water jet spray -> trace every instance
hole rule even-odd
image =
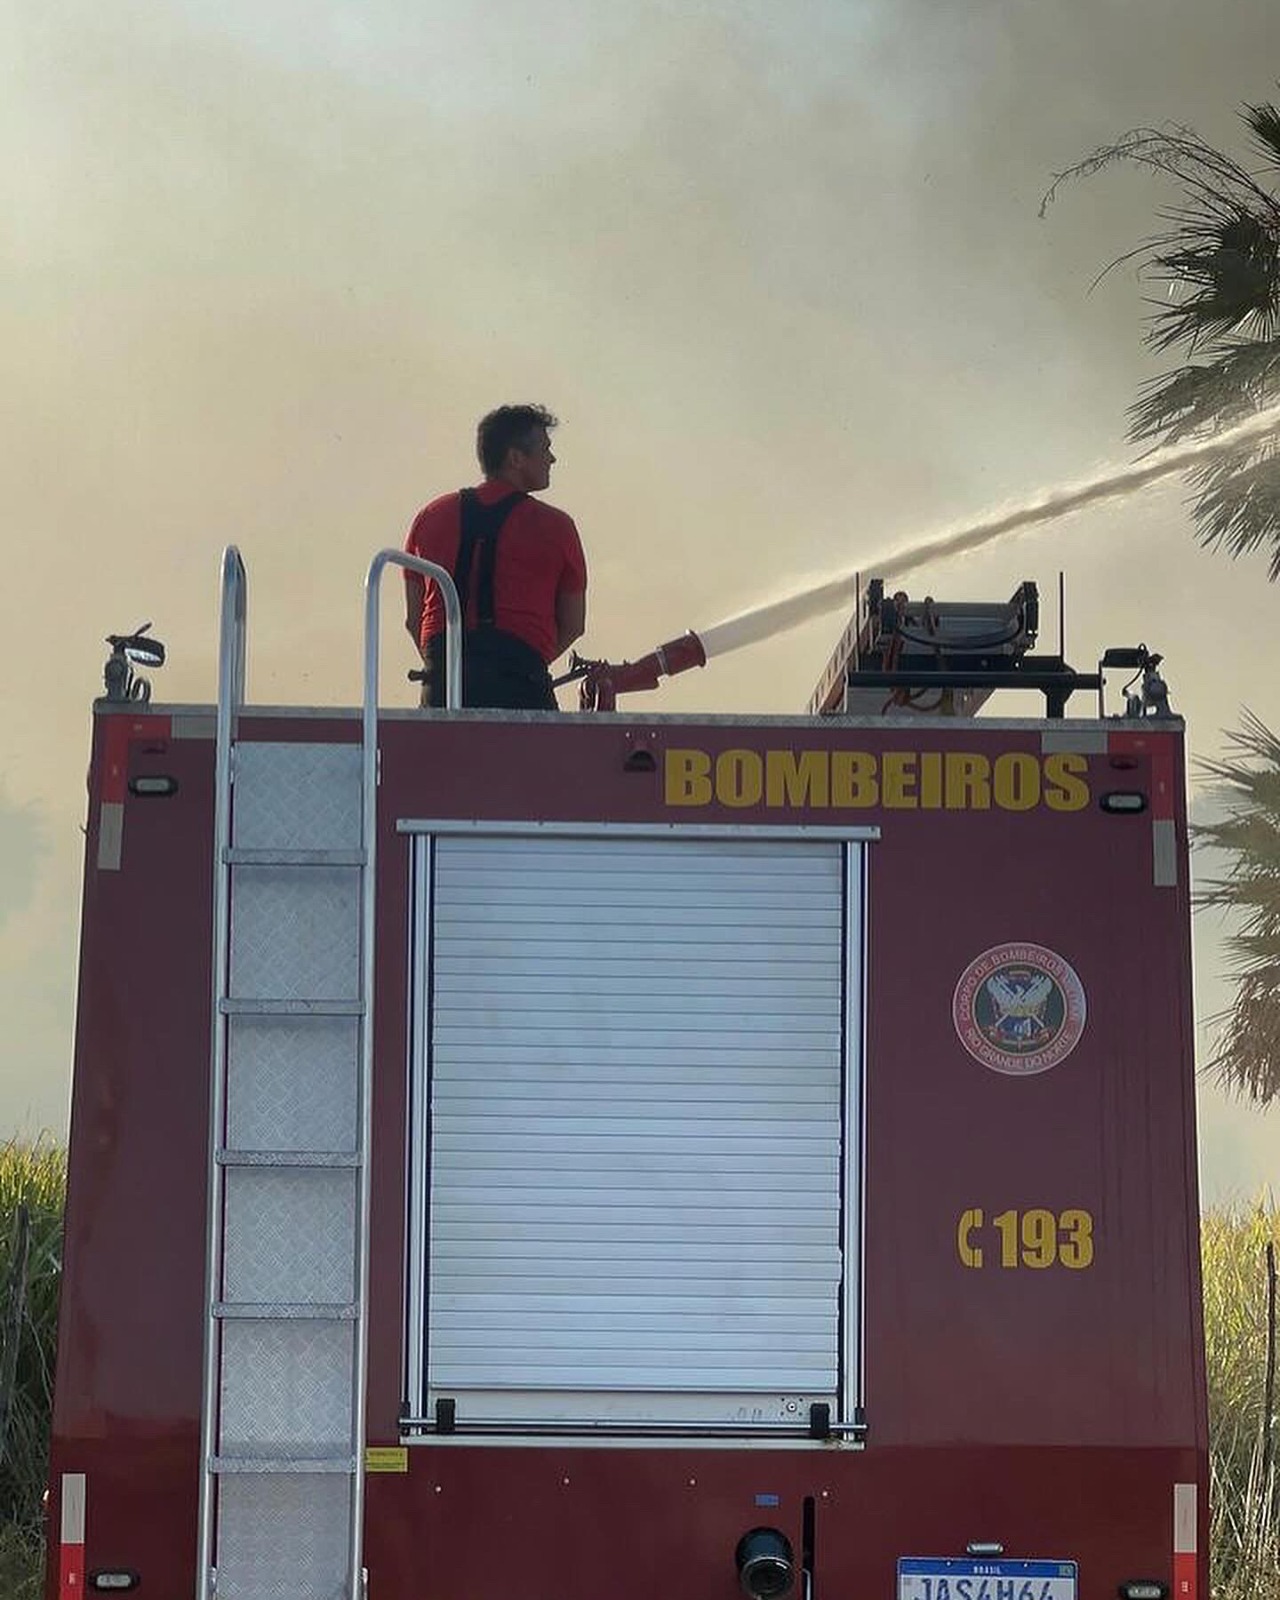
[[[837,609],[847,607],[858,598],[861,571],[874,571],[880,580],[898,578],[930,562],[964,554],[1083,509],[1132,494],[1240,444],[1259,439],[1280,428],[1280,405],[1275,405],[1230,428],[1203,439],[1158,449],[1136,465],[1041,493],[1021,505],[864,562],[860,567],[696,632],[692,630],[634,662],[614,663],[571,656],[569,670],[555,681],[558,686],[578,680],[583,710],[615,710],[617,694],[657,688],[660,678],[705,665],[710,658],[760,642]]]

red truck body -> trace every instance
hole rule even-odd
[[[364,1560],[371,1600],[731,1600],[741,1536],[766,1525],[789,1540],[809,1600],[1014,1600],[1069,1591],[1009,1577],[1004,1563],[1057,1563],[1081,1600],[1108,1600],[1122,1583],[1146,1580],[1185,1600],[1207,1595],[1207,1478],[1182,730],[1179,722],[504,714],[384,714],[380,722],[371,1223]],[[648,1429],[606,1420],[547,1429],[510,1420],[469,1429],[465,1391],[450,1430],[430,1381],[415,1393],[405,1354],[414,1344],[414,1172],[423,1170],[413,1062],[422,999],[414,853],[435,825],[485,836],[594,836],[726,839],[751,849],[846,838],[857,845],[856,915],[840,924],[846,984],[841,1104],[832,1112],[843,1235],[831,1324],[840,1374],[835,1402],[782,1434],[736,1424]],[[51,1471],[49,1600],[67,1600],[102,1573],[134,1574],[154,1600],[192,1595],[196,1581],[207,1214],[215,761],[209,708],[98,704],[94,720],[64,1272]],[[358,714],[246,710],[239,743],[356,744]],[[677,913],[664,928],[661,875],[646,894],[643,873],[620,919],[695,964]],[[572,989],[584,1014],[609,999],[586,964]],[[654,1337],[657,1365],[688,1323],[675,1308]],[[779,1293],[766,1221],[756,1294]],[[577,927],[573,900],[546,908],[545,927]],[[779,1368],[788,1366],[786,1318],[777,1336]]]

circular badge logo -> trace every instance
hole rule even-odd
[[[1080,979],[1068,962],[1051,950],[1033,943],[1009,943],[988,949],[967,967],[955,989],[952,1008],[954,1027],[964,1047],[981,1064],[1004,1075],[1029,1076],[1049,1070],[1067,1057],[1079,1042],[1086,1023],[1086,998]]]

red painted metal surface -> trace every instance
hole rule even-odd
[[[1041,748],[1042,724],[879,726],[775,722],[563,718],[553,721],[467,717],[387,720],[382,727],[369,1444],[396,1444],[401,1401],[409,844],[397,819],[863,824],[882,830],[869,852],[865,1290],[866,1449],[413,1444],[407,1472],[369,1477],[367,1539],[371,1600],[566,1600],[731,1599],[734,1545],[748,1527],[771,1521],[799,1547],[806,1498],[814,1500],[815,1600],[893,1595],[896,1556],[961,1554],[968,1540],[999,1540],[1009,1555],[1079,1560],[1081,1600],[1100,1600],[1134,1576],[1206,1587],[1205,1402],[1199,1299],[1187,883],[1154,884],[1152,826],[1170,818],[1184,837],[1181,737],[1172,731],[1111,732],[1096,754],[1066,762]],[[49,1525],[57,1529],[59,1474],[88,1474],[87,1565],[138,1569],[149,1593],[190,1593],[194,1562],[203,1287],[212,856],[213,743],[150,727],[123,742],[129,772],[176,776],[174,797],[140,799],[117,787],[121,712],[96,719]],[[957,982],[982,953],[1009,943],[1042,945],[1069,962],[1082,983],[1089,1013],[1077,1046],[1053,1068],[1024,1078],[990,1070],[963,1048],[951,1014]],[[354,719],[246,717],[243,738],[356,740]],[[109,782],[125,807],[120,868],[96,869],[99,802]],[[1173,1557],[1173,1484],[1200,1485],[1198,1555]],[[1139,815],[1103,814],[1095,797],[1117,787],[1146,789],[1152,808]],[[1082,1214],[1088,1216],[1089,1264],[1067,1266]]]

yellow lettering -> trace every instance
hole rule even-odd
[[[1081,1270],[1089,1267],[1093,1261],[1094,1249],[1092,1233],[1093,1219],[1089,1211],[1078,1209],[1067,1209],[1062,1212],[1058,1220],[1060,1227],[1068,1236],[1059,1242],[1058,1252],[1060,1260],[1064,1266],[1074,1270]]]
[[[1018,1264],[1018,1213],[1014,1210],[1008,1210],[996,1216],[993,1220],[1001,1236],[1001,1267],[1006,1268],[1016,1268]]]
[[[874,808],[879,798],[879,787],[876,777],[876,762],[874,756],[864,752],[850,751],[836,751],[832,753],[830,785],[832,805],[836,807]]]
[[[766,802],[769,807],[798,806],[826,807],[829,802],[829,764],[825,751],[812,751],[770,750],[766,753]]]
[[[1022,1260],[1025,1265],[1032,1268],[1043,1269],[1053,1265],[1057,1255],[1057,1221],[1052,1212],[1042,1208],[1033,1208],[1024,1213],[1021,1220]]]
[[[983,1252],[981,1247],[972,1244],[972,1233],[983,1226],[984,1214],[980,1208],[971,1208],[961,1215],[957,1229],[957,1249],[962,1264],[967,1268],[981,1268],[983,1264]]]
[[[923,752],[920,757],[920,806],[925,809],[940,809],[943,803],[943,764],[941,752]]]
[[[759,803],[763,793],[763,761],[756,751],[738,749],[725,751],[718,756],[715,766],[715,790],[717,799],[724,805],[732,807],[748,807]]]
[[[886,808],[915,809],[919,803],[915,792],[916,777],[915,766],[917,758],[914,752],[888,751],[881,758],[881,781],[882,803]]]
[[[1090,797],[1088,785],[1081,775],[1088,773],[1088,758],[1078,754],[1056,753],[1045,758],[1044,773],[1046,788],[1044,799],[1047,807],[1057,811],[1074,811],[1087,807]]]
[[[774,749],[763,753],[745,749],[726,750],[714,759],[705,750],[673,748],[664,752],[664,796],[668,806],[696,807],[718,802],[739,809],[764,803],[773,808],[853,808],[985,810],[994,805],[1008,811],[1028,811],[1040,804],[1059,812],[1083,810],[1090,803],[1087,756],[1057,752],[1040,759],[1027,752],[1006,752],[993,761],[979,752],[887,751],[878,757],[867,751]]]
[[[988,809],[990,804],[989,761],[983,755],[948,752],[945,757],[945,801],[947,809]]]
[[[996,803],[1001,809],[1017,811],[1032,809],[1037,806],[1040,796],[1040,765],[1037,758],[1027,753],[1012,752],[1000,755],[994,763],[992,788]]]
[[[706,806],[712,801],[711,764],[709,755],[704,751],[693,749],[667,749],[664,754],[665,803],[672,806]]]

